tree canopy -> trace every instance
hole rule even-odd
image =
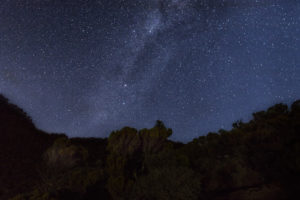
[[[172,129],[166,127],[163,122],[157,121],[152,128],[138,130],[129,126],[112,132],[108,138],[70,138],[62,134],[49,134],[36,129],[31,120],[24,111],[12,104],[4,97],[0,95],[0,164],[0,198],[18,200],[84,200],[88,199],[137,200],[173,199],[177,200],[190,199],[209,199],[213,200],[228,199],[299,199],[300,175],[300,100],[293,103],[290,107],[284,104],[277,104],[264,111],[260,111],[253,114],[253,118],[248,122],[237,121],[233,123],[231,130],[222,130],[199,137],[185,144],[168,139],[172,134]]]

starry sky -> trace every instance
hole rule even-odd
[[[152,127],[158,119],[173,129],[172,140],[187,141],[211,131],[230,128],[233,122],[241,119],[245,121],[249,120],[253,112],[264,109],[278,102],[290,103],[300,97],[300,1],[296,0],[97,0],[0,0],[0,92],[25,110],[33,119],[38,128],[51,132],[65,133],[72,137],[107,137],[111,131],[127,126],[142,128]]]

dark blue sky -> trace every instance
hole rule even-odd
[[[294,0],[144,0],[65,0],[2,0],[0,6],[0,92],[20,106],[31,116],[38,127],[49,132],[63,132],[70,136],[106,136],[113,130],[126,126],[132,126],[138,128],[151,127],[158,118],[174,131],[172,139],[186,141],[198,136],[223,128],[228,129],[234,121],[241,119],[248,121],[252,112],[260,110],[279,102],[289,103],[300,98],[300,1]]]

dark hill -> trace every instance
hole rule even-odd
[[[0,95],[0,199],[5,199],[14,194],[30,190],[36,183],[38,177],[37,175],[36,166],[41,160],[43,152],[48,148],[59,135],[51,135],[37,129],[34,125],[30,117],[21,109],[9,102],[4,96]]]
[[[284,104],[277,104],[264,111],[254,113],[252,120],[246,123],[239,121],[234,123],[230,131],[222,130],[216,133],[209,133],[205,136],[201,136],[186,144],[167,140],[173,132],[158,120],[153,128],[138,130],[128,127],[112,132],[107,139],[95,138],[70,138],[62,134],[49,134],[37,129],[30,118],[23,110],[12,104],[0,94],[0,199],[25,200],[85,200],[102,199],[125,200],[156,200],[160,199],[171,200],[228,200],[266,200],[299,199],[300,183],[300,101],[294,102],[290,108]]]

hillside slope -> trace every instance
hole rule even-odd
[[[4,97],[0,95],[0,199],[27,200],[81,200],[96,199],[131,200],[175,199],[179,200],[190,199],[223,200],[227,199],[262,200],[298,199],[300,187],[300,101],[294,102],[290,108],[284,104],[277,104],[264,111],[254,113],[252,120],[246,123],[239,121],[233,124],[232,131],[221,130],[217,133],[209,133],[205,136],[201,136],[186,144],[172,141],[168,139],[172,134],[172,130],[166,127],[161,121],[157,121],[153,128],[138,130],[128,127],[112,132],[108,138],[70,138],[62,134],[49,134],[37,129],[30,118],[19,108],[11,103]]]

